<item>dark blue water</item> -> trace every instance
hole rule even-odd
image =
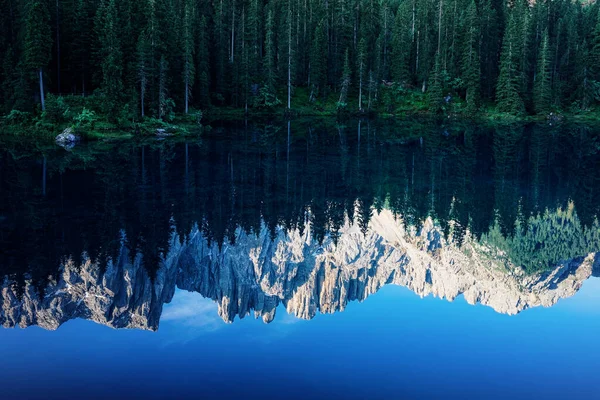
[[[288,125],[247,124],[219,127],[198,139],[82,144],[69,152],[51,147],[29,151],[23,144],[7,141],[0,152],[0,271],[3,278],[0,340],[2,399],[122,398],[344,398],[348,399],[431,398],[594,398],[600,396],[600,353],[594,346],[600,334],[600,230],[597,219],[600,203],[600,132],[585,126],[478,127],[427,123],[348,123],[343,126],[316,121]]]

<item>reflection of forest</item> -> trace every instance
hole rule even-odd
[[[119,252],[124,231],[128,247],[140,251],[152,276],[175,228],[182,238],[197,224],[209,240],[219,243],[235,241],[236,227],[257,233],[263,220],[274,236],[276,226],[304,228],[309,214],[316,240],[335,235],[347,216],[367,230],[372,209],[388,208],[417,228],[429,215],[438,221],[446,233],[460,243],[467,229],[476,237],[509,247],[511,257],[531,270],[543,268],[564,254],[579,255],[571,250],[599,250],[599,226],[594,220],[600,208],[597,192],[600,187],[600,137],[589,128],[578,126],[556,129],[534,126],[502,128],[480,128],[418,123],[378,123],[362,121],[340,126],[292,123],[290,133],[285,125],[246,125],[215,128],[207,137],[186,143],[168,141],[105,143],[77,147],[72,153],[54,150],[26,153],[13,146],[0,153],[0,273],[22,283],[29,276],[42,289],[49,275],[56,275],[61,259],[70,256],[77,260],[85,253],[93,259],[111,257]],[[556,210],[560,207],[566,210],[544,217],[545,209]]]

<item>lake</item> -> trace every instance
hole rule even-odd
[[[594,346],[600,331],[600,128],[578,124],[482,125],[444,121],[336,121],[320,120],[268,121],[214,123],[202,136],[82,143],[69,150],[12,139],[0,141],[0,309],[3,399],[205,398],[318,399],[540,398],[553,399],[600,397],[600,352]]]

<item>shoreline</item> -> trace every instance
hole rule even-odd
[[[53,142],[57,136],[70,128],[84,141],[114,140],[124,140],[138,138],[151,138],[157,136],[157,131],[165,132],[164,137],[196,137],[211,129],[211,123],[241,122],[245,121],[278,123],[286,121],[296,122],[310,119],[340,123],[360,120],[365,121],[401,122],[401,121],[425,123],[438,125],[451,124],[474,123],[482,126],[497,125],[501,126],[537,124],[546,125],[550,128],[568,124],[600,125],[600,113],[594,110],[586,114],[574,113],[539,115],[526,115],[518,116],[487,111],[471,115],[460,113],[436,114],[415,110],[410,112],[384,113],[373,112],[369,113],[349,112],[340,113],[331,111],[309,112],[305,109],[293,109],[289,113],[287,109],[247,112],[242,108],[211,108],[199,113],[201,117],[197,120],[195,114],[176,114],[171,122],[163,121],[148,117],[141,121],[134,121],[118,125],[101,116],[90,126],[77,126],[73,123],[67,122],[48,123],[43,121],[41,115],[19,123],[9,123],[7,116],[0,117],[0,133],[2,137],[28,138],[40,142]]]

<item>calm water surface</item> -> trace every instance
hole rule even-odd
[[[359,122],[303,121],[290,123],[220,123],[198,138],[81,144],[70,150],[5,141],[0,148],[0,337],[2,399],[119,398],[168,398],[172,397],[293,399],[506,398],[600,398],[600,354],[595,345],[600,334],[600,187],[600,130],[584,126],[523,126],[491,127],[423,122]]]

